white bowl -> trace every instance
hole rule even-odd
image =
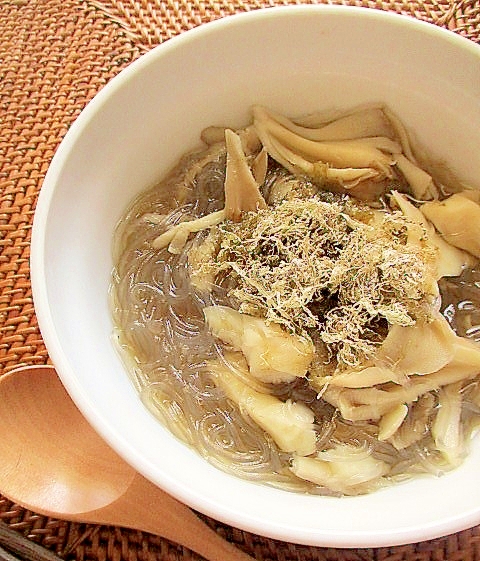
[[[184,151],[198,145],[200,130],[211,124],[239,126],[247,123],[251,104],[260,103],[292,116],[325,109],[346,108],[370,101],[386,101],[436,159],[443,159],[462,179],[480,187],[480,47],[452,33],[409,18],[368,9],[325,6],[269,8],[223,19],[180,35],[140,58],[108,84],[81,114],[58,149],[41,190],[33,230],[31,271],[37,317],[47,348],[65,386],[85,416],[118,453],[146,477],[188,505],[225,523],[265,536],[308,545],[347,547],[385,546],[420,541],[455,532],[480,523],[480,442],[476,441],[466,462],[457,470],[442,477],[423,477],[361,497],[329,498],[290,493],[232,477],[215,468],[177,440],[144,408],[111,342],[112,326],[107,295],[112,267],[111,244],[115,224],[134,195],[158,181]]]

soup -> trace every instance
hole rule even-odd
[[[114,265],[111,294],[116,344],[146,406],[178,437],[214,465],[235,475],[293,491],[327,495],[359,495],[422,473],[441,474],[462,462],[479,418],[480,326],[480,239],[480,192],[458,184],[443,171],[437,175],[414,154],[404,126],[389,109],[379,105],[359,108],[334,117],[318,114],[292,120],[262,107],[253,107],[253,121],[241,131],[214,127],[202,131],[203,147],[184,156],[166,178],[137,198],[121,220],[114,236]]]

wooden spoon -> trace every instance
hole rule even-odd
[[[145,479],[114,452],[93,429],[74,405],[52,367],[47,366],[18,369],[0,378],[0,492],[13,501],[28,509],[44,515],[73,521],[121,526],[150,532],[187,547],[211,561],[252,561],[251,557],[223,539],[197,517],[189,508],[173,498]]]

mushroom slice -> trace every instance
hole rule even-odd
[[[266,150],[262,148],[253,161],[252,166],[252,172],[256,182],[258,185],[262,185],[265,181],[267,175],[268,163],[268,154]]]
[[[317,115],[310,115],[295,122],[280,114],[264,108],[260,108],[271,118],[292,132],[310,140],[319,141],[332,141],[381,136],[393,138],[394,132],[391,124],[380,106],[367,106],[330,120],[325,121]]]
[[[217,361],[207,365],[216,385],[221,388],[232,401],[237,404],[241,411],[246,414],[267,433],[271,436],[281,450],[302,456],[312,454],[316,447],[316,434],[314,428],[314,414],[306,405],[289,400],[285,402],[271,395],[255,390],[242,380],[224,364]]]
[[[357,186],[360,182],[371,179],[379,179],[383,177],[381,173],[372,167],[359,167],[361,168],[348,167],[342,168],[334,167],[322,161],[316,161],[312,162],[285,146],[275,138],[264,137],[265,146],[271,157],[295,175],[303,174],[309,177],[315,182],[320,184],[331,183],[336,184],[343,187],[350,188]]]
[[[261,142],[253,125],[250,125],[245,128],[235,132],[239,137],[241,141],[243,151],[246,156],[251,156],[257,154],[261,151],[262,147]]]
[[[473,265],[473,258],[466,252],[448,243],[438,234],[433,226],[427,219],[425,215],[407,199],[404,195],[394,191],[392,194],[392,198],[402,212],[412,223],[409,227],[409,243],[421,243],[420,240],[425,237],[425,232],[428,236],[428,241],[437,249],[438,253],[436,268],[436,279],[446,276],[459,276],[466,267]]]
[[[378,440],[383,441],[387,440],[395,434],[405,419],[408,413],[408,405],[401,403],[385,414],[379,421],[379,427]]]
[[[402,154],[396,154],[396,165],[407,181],[410,187],[412,195],[419,200],[428,200],[438,198],[438,191],[431,176],[425,171]]]
[[[266,203],[259,189],[258,185],[248,164],[242,145],[240,137],[230,129],[225,129],[225,137],[227,152],[227,159],[225,183],[225,208],[226,218],[235,221],[239,221],[243,212],[247,211],[256,211],[266,208]]]
[[[434,225],[446,241],[456,247],[467,251],[476,257],[480,259],[480,237],[479,233],[480,217],[480,205],[471,194],[456,193],[442,201],[434,201],[426,203],[420,207],[422,212]]]
[[[422,439],[428,433],[430,424],[430,419],[434,413],[435,407],[435,398],[433,393],[427,393],[419,397],[417,401],[412,403],[408,409],[408,414],[400,426],[388,440],[397,450],[402,450]],[[405,406],[402,403],[400,407]]]
[[[474,189],[466,189],[460,193],[462,196],[478,204],[480,204],[480,190]]]
[[[200,136],[202,141],[206,144],[210,146],[214,145],[218,143],[223,143],[225,138],[225,128],[218,126],[210,126],[204,129],[203,129]]]
[[[375,355],[376,364],[389,368],[399,375],[409,376],[414,374],[423,375],[438,371],[451,361],[455,352],[455,344],[458,338],[444,317],[439,312],[432,322],[418,322],[414,325],[410,326],[392,325],[385,339]]]
[[[400,383],[406,381],[406,379],[401,379],[395,380],[399,377],[390,369],[382,366],[369,366],[359,370],[349,370],[330,376],[314,379],[317,386],[321,383],[327,383],[332,386],[348,388],[360,388],[371,387],[380,384],[387,383],[393,381]]]
[[[327,387],[321,396],[328,402],[339,409],[341,414],[345,419],[353,421],[368,420],[377,420],[401,403],[410,404],[416,401],[421,396],[448,384],[476,378],[480,372],[480,346],[473,342],[457,336],[455,344],[454,356],[448,364],[436,372],[420,376],[411,376],[408,384],[401,386],[392,384],[369,388],[352,389],[332,387]]]
[[[211,290],[214,285],[217,272],[215,268],[211,265],[214,261],[219,249],[220,241],[217,230],[210,230],[207,236],[200,241],[195,240],[189,249],[188,254],[188,268],[189,276],[192,287],[202,292],[207,292]]]
[[[453,466],[457,465],[461,462],[462,440],[461,416],[462,406],[462,397],[461,390],[463,382],[457,382],[445,386],[438,391],[438,404],[437,413],[432,425],[432,435],[438,450],[442,453],[443,457]]]
[[[372,168],[389,177],[393,174],[390,168],[395,162],[391,154],[400,151],[401,147],[393,141],[385,137],[376,137],[361,139],[316,142],[291,131],[273,119],[261,107],[254,107],[254,123],[259,137],[266,147],[265,137],[269,136],[274,138],[288,149],[296,153],[311,162],[322,162],[338,168]]]
[[[367,449],[339,443],[335,447],[319,453],[314,457],[295,457],[292,462],[291,470],[298,477],[337,492],[348,495],[358,494],[370,490],[373,484],[377,482],[388,473],[390,468],[387,463],[374,457]]]
[[[182,222],[174,226],[159,236],[152,242],[152,246],[156,249],[162,249],[168,246],[169,252],[175,254],[180,253],[188,239],[189,235],[215,226],[224,221],[226,214],[224,210],[220,210],[193,220]]]
[[[314,347],[311,341],[288,333],[277,324],[267,322],[261,318],[241,313],[226,306],[209,306],[203,309],[206,321],[211,333],[235,349],[243,353],[247,361],[251,375],[264,382],[271,383],[287,382],[292,381],[297,377],[305,376],[314,354]]]

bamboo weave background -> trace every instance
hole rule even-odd
[[[0,0],[0,374],[22,365],[43,364],[48,361],[48,355],[39,332],[34,311],[29,278],[29,252],[31,228],[36,199],[49,163],[64,134],[86,104],[112,77],[144,52],[178,34],[197,25],[235,13],[270,6],[302,3],[292,1],[264,2],[124,0]],[[30,538],[50,548],[63,558],[78,561],[174,561],[178,560],[199,561],[199,557],[189,551],[149,534],[117,528],[72,523],[47,518],[21,508],[0,495],[0,519]],[[299,546],[262,538],[206,519],[211,526],[260,561],[480,561],[480,526],[448,537],[401,547],[353,550],[342,550]],[[480,0],[430,0],[425,2],[400,0],[342,0],[330,3],[371,7],[409,15],[450,29],[476,42],[480,42]],[[323,3],[312,1],[303,4]]]

